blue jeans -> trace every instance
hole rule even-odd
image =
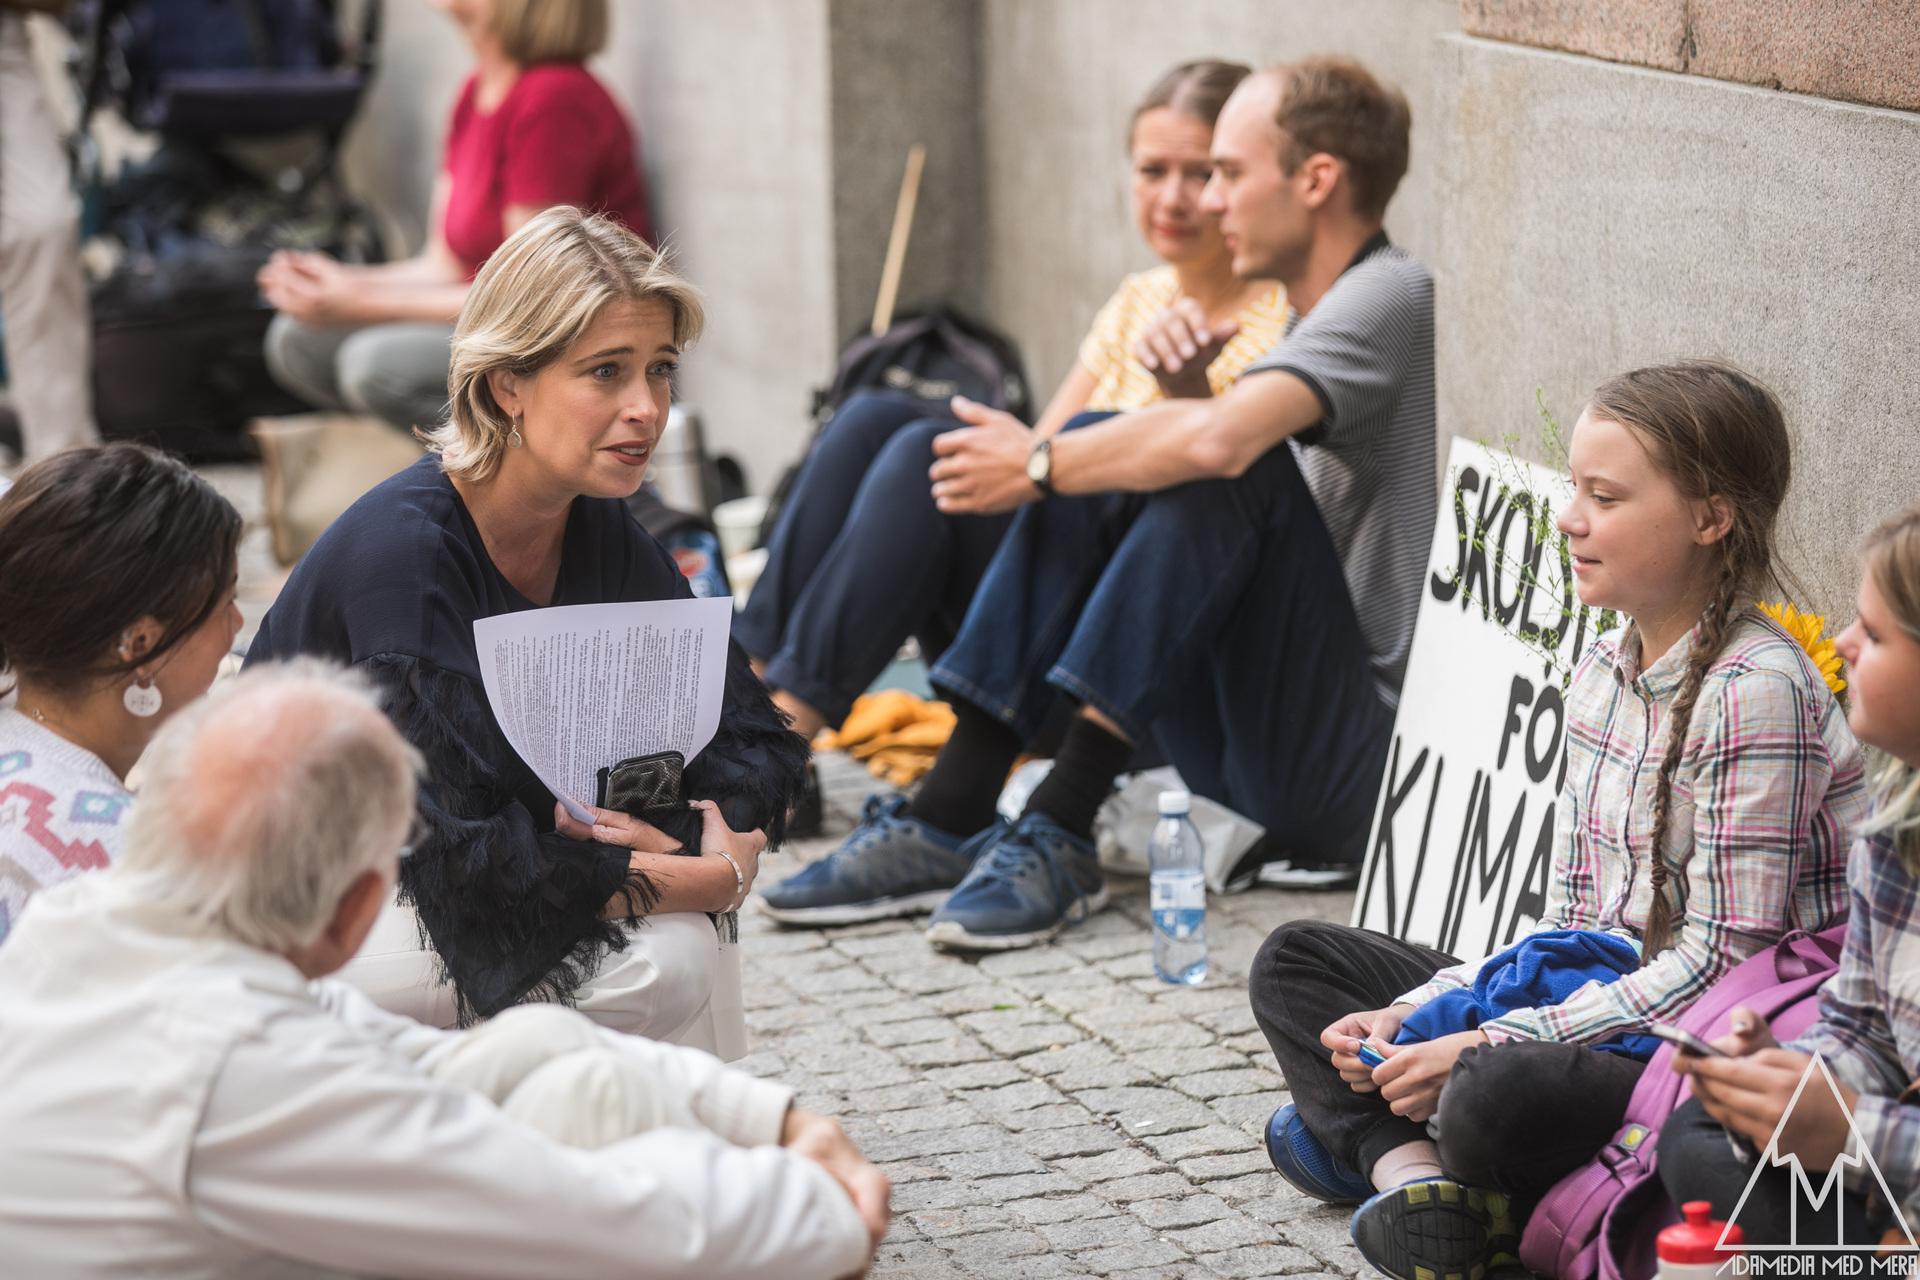
[[[1289,446],[1274,447],[1238,479],[1196,481],[1156,493],[1058,497],[1024,508],[1015,518],[977,591],[958,636],[931,673],[934,685],[995,715],[1025,739],[1064,695],[1104,713],[1138,745],[1151,734],[1191,788],[1262,823],[1279,850],[1304,861],[1359,861],[1363,855],[1393,720],[1377,689],[1340,561]]]
[[[891,391],[858,392],[838,409],[801,468],[769,540],[767,566],[734,624],[734,635],[749,654],[766,663],[766,682],[812,705],[831,726],[841,724],[854,701],[887,666],[906,637],[914,636],[930,659],[950,643],[1010,518],[945,516],[933,505],[928,474],[934,436],[962,425],[948,416],[929,417],[926,401]]]

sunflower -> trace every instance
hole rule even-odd
[[[1820,672],[1831,692],[1839,695],[1846,687],[1846,682],[1840,673],[1842,661],[1831,638],[1824,635],[1826,621],[1825,616],[1803,613],[1790,603],[1784,601],[1777,603],[1757,602],[1760,609],[1775,621],[1803,648]]]

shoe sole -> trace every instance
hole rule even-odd
[[[1396,1198],[1369,1216],[1364,1208],[1355,1214],[1351,1229],[1354,1241],[1369,1264],[1396,1280],[1481,1280],[1495,1267],[1515,1260],[1516,1239],[1507,1198],[1501,1194],[1446,1181],[1414,1183],[1389,1193]]]
[[[1357,887],[1360,875],[1357,869],[1332,871],[1287,869],[1257,872],[1254,881],[1263,887],[1311,891],[1344,889]]]
[[[931,913],[944,902],[951,890],[941,890],[859,903],[800,908],[777,908],[764,898],[756,899],[762,913],[780,923],[804,926],[829,926],[858,924],[884,919]]]
[[[998,951],[1019,949],[1050,940],[1058,935],[1072,924],[1076,924],[1105,907],[1108,901],[1108,889],[1103,885],[1099,890],[1081,900],[1087,904],[1085,914],[1070,923],[1065,917],[1044,929],[1016,934],[975,934],[956,921],[942,921],[930,925],[926,932],[927,941],[936,947],[953,950]]]
[[[1303,1161],[1291,1150],[1291,1144],[1283,1132],[1277,1131],[1271,1117],[1265,1131],[1265,1149],[1274,1170],[1291,1188],[1322,1203],[1339,1207],[1356,1207],[1371,1196],[1371,1189],[1365,1194],[1355,1194],[1326,1187],[1307,1175]],[[1288,1165],[1301,1166],[1297,1175]],[[1283,1149],[1288,1163],[1281,1162]]]

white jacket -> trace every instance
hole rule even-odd
[[[822,1169],[776,1146],[790,1091],[725,1067],[708,1054],[606,1032],[608,1042],[643,1060],[706,1128],[665,1128],[591,1151],[562,1146],[510,1119],[478,1094],[431,1080],[422,1066],[460,1037],[385,1013],[343,984],[307,981],[285,960],[185,926],[134,897],[134,883],[117,871],[75,879],[36,896],[0,952],[0,1246],[8,1277],[304,1277],[340,1273],[396,1277],[834,1277],[860,1270],[868,1237],[848,1197]]]

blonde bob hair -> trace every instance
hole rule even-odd
[[[491,26],[506,57],[522,67],[546,63],[582,63],[603,49],[608,38],[609,14],[607,0],[494,0]]]
[[[682,351],[699,337],[705,320],[698,291],[677,274],[652,246],[611,217],[590,216],[571,206],[554,206],[537,215],[506,240],[482,266],[459,314],[451,344],[448,421],[420,436],[448,474],[476,482],[487,480],[499,465],[516,424],[494,398],[488,375],[503,369],[523,378],[535,375],[577,341],[609,302],[660,300],[673,314],[673,341]]]

